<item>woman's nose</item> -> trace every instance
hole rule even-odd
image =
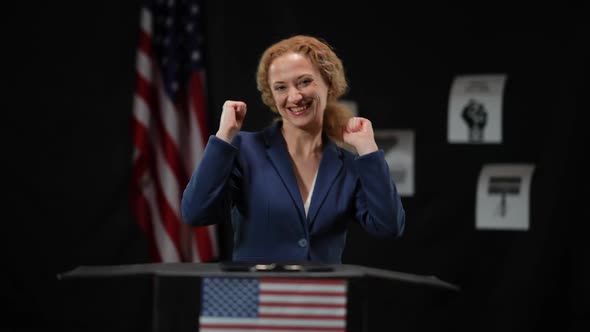
[[[288,100],[289,102],[293,102],[295,103],[301,100],[302,99],[302,95],[300,91],[297,89],[293,88],[289,90],[288,96]]]

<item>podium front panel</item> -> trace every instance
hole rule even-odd
[[[352,299],[360,296],[359,280],[303,278],[208,277],[204,278],[178,277],[159,277],[156,284],[157,288],[154,299],[154,331],[197,331],[208,332],[234,328],[242,331],[251,330],[278,331],[329,331],[334,332],[363,331],[363,304]]]

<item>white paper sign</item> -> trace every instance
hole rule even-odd
[[[358,106],[356,102],[352,100],[351,100],[342,99],[338,101],[343,104],[347,107],[349,108],[353,115],[354,116],[358,116]]]
[[[374,133],[376,142],[379,148],[384,150],[385,155],[385,159],[388,164],[393,179],[396,185],[398,192],[401,196],[410,196],[414,195],[414,132],[411,130],[375,130]]]
[[[529,230],[530,189],[534,167],[534,165],[528,164],[487,164],[482,167],[479,178],[477,189],[476,212],[476,229],[485,230]]]
[[[502,142],[502,106],[504,86],[507,76],[501,73],[496,75],[468,75],[455,77],[450,92],[448,110],[448,143],[459,143],[482,144],[493,143],[498,144]]]

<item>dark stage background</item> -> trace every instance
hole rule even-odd
[[[216,131],[222,104],[226,99],[243,100],[250,104],[245,130],[260,129],[272,118],[259,100],[254,77],[258,58],[265,47],[282,38],[297,33],[317,35],[329,41],[343,60],[351,84],[347,98],[357,101],[360,115],[371,119],[376,129],[414,129],[416,134],[416,195],[402,199],[407,211],[407,233],[396,241],[370,238],[352,224],[344,262],[437,277],[461,286],[462,292],[435,301],[424,294],[389,298],[417,314],[399,326],[394,312],[381,312],[391,318],[382,331],[589,331],[590,299],[588,229],[588,133],[582,110],[587,112],[588,12],[565,4],[535,5],[525,9],[488,2],[462,7],[429,4],[403,5],[371,0],[348,4],[332,1],[206,1],[204,5],[210,128]],[[36,4],[18,11],[3,48],[9,57],[7,83],[12,87],[5,96],[5,163],[8,185],[3,246],[9,260],[3,265],[2,300],[5,308],[0,330],[113,331],[148,331],[151,323],[150,280],[57,281],[56,275],[80,265],[107,265],[149,262],[146,240],[131,216],[127,201],[131,159],[130,121],[135,79],[135,60],[140,0]],[[456,74],[507,73],[508,79],[504,96],[503,145],[450,145],[446,143],[446,111],[451,81]],[[531,188],[531,224],[529,232],[475,231],[475,187],[482,163],[534,163],[536,167]],[[231,248],[229,229],[224,227],[221,235],[222,259],[228,259]]]

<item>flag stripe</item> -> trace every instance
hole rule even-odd
[[[325,291],[312,291],[300,290],[302,291],[294,290],[290,290],[286,291],[280,290],[261,290],[260,294],[265,295],[305,295],[326,296],[345,295],[345,292],[343,290],[333,291],[335,292]]]
[[[305,305],[306,307],[323,308],[345,308],[347,304],[343,303],[337,303],[333,304],[325,303],[306,303]],[[298,307],[302,305],[300,303],[296,303],[284,302],[280,301],[272,302],[267,301],[263,303],[263,304],[268,307],[274,306],[275,307]]]
[[[343,315],[317,315],[313,314],[307,315],[285,314],[259,314],[258,318],[273,318],[275,319],[280,318],[301,319],[320,319],[333,320],[336,318],[345,318],[345,316]]]
[[[151,36],[152,32],[152,28],[153,18],[151,12],[148,8],[144,7],[141,8],[140,17],[140,30]],[[147,43],[150,44],[152,43]]]
[[[155,239],[158,250],[162,259],[170,261],[178,261],[178,253],[175,244],[166,231],[165,232],[162,218],[167,215],[162,215],[161,205],[158,202],[159,191],[156,187],[158,182],[156,177],[153,182],[144,181],[142,193],[147,201],[152,218],[152,224],[154,228]],[[149,172],[153,179],[154,175],[153,172]]]
[[[156,138],[159,143],[166,161],[177,179],[181,181],[187,178],[180,166],[179,159],[179,152],[177,149],[177,143],[175,140],[175,134],[178,129],[177,113],[178,111],[174,105],[163,94],[162,89],[164,88],[160,87],[159,95],[160,104],[157,110],[153,113]]]
[[[260,305],[259,310],[260,315],[276,315],[281,314],[304,315],[333,316],[338,316],[340,317],[346,315],[346,307],[343,306],[339,308],[327,308],[323,307],[319,308],[315,307],[303,306],[277,307],[261,306]]]
[[[302,279],[280,278],[273,278],[275,279],[267,278],[262,278],[261,281],[263,283],[263,287],[272,287],[271,284],[291,285],[299,287],[306,284],[310,284],[314,287],[332,285],[346,286],[346,282],[338,280],[326,279]]]
[[[251,325],[284,326],[311,326],[334,327],[339,327],[344,326],[345,322],[340,319],[323,320],[315,319],[294,319],[290,318],[286,319],[260,318],[257,319],[253,318],[233,318],[229,319],[213,317],[202,317],[201,321],[204,325],[211,324],[235,325],[245,326],[246,325]]]
[[[194,236],[197,247],[201,260],[202,261],[208,261],[212,259],[217,256],[215,252],[211,249],[214,247],[211,238],[212,238],[209,232],[208,227],[197,227],[194,231]]]
[[[294,295],[286,296],[264,295],[260,294],[260,304],[294,303],[333,304],[341,304],[346,302],[346,298],[342,296],[314,296],[308,295],[296,296]]]
[[[215,325],[202,324],[201,327],[203,329],[210,329],[216,331],[219,329],[237,329],[248,330],[248,329],[256,331],[262,330],[263,331],[289,331],[293,329],[293,326],[275,326],[253,325],[235,325],[213,324]],[[345,331],[345,327],[328,327],[306,326],[296,326],[296,331],[313,331],[330,332]]]
[[[142,50],[137,51],[137,59],[136,70],[138,74],[142,79],[146,81],[151,82],[152,78],[152,65],[153,65],[149,56],[148,54],[149,53]]]

